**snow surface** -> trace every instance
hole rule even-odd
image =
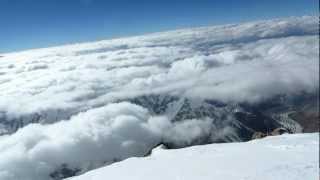
[[[319,90],[319,72],[318,17],[306,17],[255,22],[242,24],[199,28],[159,33],[143,36],[88,43],[2,54],[0,60],[0,134],[7,134],[0,137],[0,180],[52,180],[49,175],[66,163],[70,168],[81,169],[80,173],[134,156],[141,156],[164,139],[171,141],[184,143],[198,138],[210,131],[211,119],[188,119],[174,124],[167,115],[156,116],[143,107],[129,103],[128,99],[147,94],[167,94],[198,99],[214,99],[226,102],[257,102],[280,94],[295,95],[303,92],[314,93]],[[11,129],[10,122],[18,122],[20,130]],[[279,164],[280,173],[286,169]],[[290,156],[293,160],[296,156]]]
[[[128,179],[133,180],[209,180],[217,179],[224,180],[303,180],[314,180],[319,179],[319,133],[307,134],[285,135],[265,138],[244,143],[239,143],[217,144],[197,146],[182,149],[172,150],[156,149],[150,157],[140,158],[131,158],[118,163],[115,163],[109,166],[92,171],[80,176],[68,179],[69,180],[94,180],[111,179],[124,180]]]

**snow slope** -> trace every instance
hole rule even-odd
[[[94,180],[111,179],[124,180],[128,179],[133,180],[211,180],[215,179],[226,180],[303,180],[314,180],[319,179],[319,133],[307,134],[285,135],[250,141],[245,143],[232,143],[197,146],[182,149],[172,150],[156,149],[150,157],[138,158],[131,158],[111,165],[106,167],[91,171],[81,176],[68,179],[69,180]]]

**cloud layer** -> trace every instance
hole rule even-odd
[[[167,117],[154,117],[149,114],[147,110],[139,106],[124,102],[122,103],[112,104],[80,113],[67,121],[61,121],[51,125],[32,124],[21,129],[13,135],[0,136],[0,180],[16,180],[20,179],[29,180],[49,180],[51,175],[64,164],[72,170],[79,170],[79,173],[128,158],[134,156],[144,156],[156,145],[161,142],[174,143],[180,145],[184,145],[188,144],[202,136],[209,134],[212,127],[211,120],[188,120],[178,123],[172,123]],[[228,132],[216,131],[222,134]]]
[[[141,156],[148,152],[152,147],[160,142],[174,143],[183,146],[204,137],[216,138],[225,133],[232,133],[232,128],[218,129],[212,126],[212,119],[188,119],[182,122],[172,122],[168,115],[155,116],[142,107],[122,101],[143,95],[154,94],[165,94],[199,100],[210,99],[228,103],[251,102],[259,102],[280,94],[292,96],[302,92],[315,93],[319,90],[319,70],[318,17],[301,17],[282,20],[262,21],[242,24],[173,31],[137,37],[34,50],[16,53],[4,54],[0,61],[0,135],[7,123],[15,120],[24,126],[33,121],[37,122],[22,128],[12,135],[0,136],[0,180],[45,180],[63,164],[67,164],[69,168],[84,171],[133,156]]]
[[[318,26],[316,17],[303,17],[283,20],[267,21],[260,22],[167,32],[145,36],[52,48],[29,51],[4,55],[0,62],[0,117],[5,115],[7,120],[30,114],[39,113],[43,115],[47,121],[55,121],[52,119],[64,119],[83,110],[117,101],[123,99],[145,94],[158,93],[200,98],[207,98],[230,102],[253,102],[262,100],[278,94],[294,94],[302,91],[314,92],[319,88],[318,79],[319,66],[318,55]]]

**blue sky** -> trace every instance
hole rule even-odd
[[[138,35],[153,32],[182,28],[231,23],[236,23],[260,19],[267,19],[292,16],[311,15],[318,15],[318,0],[0,0],[0,52],[8,52],[34,48],[38,48],[71,43],[90,41],[126,36]]]

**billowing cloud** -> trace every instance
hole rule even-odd
[[[214,99],[223,101],[244,102],[242,101],[253,102],[272,97],[277,94],[294,94],[302,91],[311,92],[317,91],[319,87],[317,75],[319,71],[318,50],[318,26],[316,17],[303,17],[284,20],[264,21],[239,25],[232,25],[186,30],[182,30],[124,39],[120,39],[45,49],[27,51],[19,53],[5,54],[0,63],[0,113],[5,114],[8,119],[35,113],[46,114],[55,114],[59,111],[65,114],[60,117],[49,117],[59,119],[67,118],[72,114],[98,106],[104,105],[118,100],[151,93],[176,94],[189,97]]]
[[[211,132],[212,126],[211,120],[188,120],[178,123],[173,123],[166,117],[154,117],[149,114],[147,110],[139,106],[124,102],[122,103],[112,104],[80,113],[72,118],[68,121],[61,121],[51,125],[32,124],[21,129],[13,135],[3,136],[0,137],[0,180],[15,180],[19,179],[30,180],[44,180],[53,178],[55,173],[62,165],[66,165],[70,169],[79,173],[118,161],[134,156],[141,156],[145,155],[156,145],[161,142],[171,143],[179,145],[183,145],[188,144],[202,136],[206,136]],[[217,131],[215,134],[228,132]]]
[[[160,142],[174,143],[183,146],[204,137],[217,138],[224,133],[233,133],[230,127],[221,128],[213,127],[212,119],[190,119],[180,122],[173,122],[167,114],[157,117],[140,106],[119,102],[149,94],[164,94],[199,100],[208,99],[230,103],[251,102],[260,102],[280,94],[291,96],[301,93],[316,93],[319,89],[319,70],[318,17],[301,17],[282,20],[263,21],[250,23],[174,31],[135,37],[41,49],[7,54],[3,54],[0,60],[0,134],[7,134],[7,124],[13,121],[24,126],[31,122],[36,123],[27,126],[10,135],[0,136],[0,179],[12,180],[19,179],[45,180],[53,172],[64,164],[73,169],[84,171],[118,160],[143,155]]]

